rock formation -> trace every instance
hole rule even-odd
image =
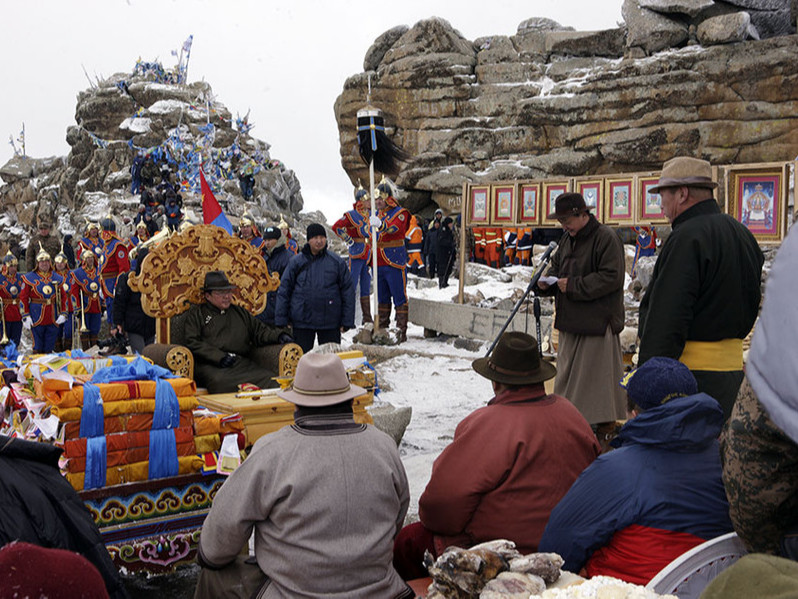
[[[794,7],[785,0],[624,0],[624,24],[610,31],[576,32],[547,19],[530,19],[520,24],[514,36],[497,35],[468,41],[444,19],[432,18],[408,27],[396,27],[381,35],[365,55],[364,72],[348,77],[334,107],[341,139],[342,164],[352,180],[369,176],[356,149],[356,111],[364,106],[369,76],[372,88],[372,104],[384,111],[389,135],[413,156],[396,179],[403,205],[414,211],[430,212],[437,205],[451,212],[458,206],[463,183],[624,172],[659,169],[664,161],[676,155],[695,155],[722,164],[791,160],[798,155],[798,52],[795,31]]]
[[[181,84],[163,80],[159,63],[138,63],[133,73],[116,74],[78,94],[75,117],[77,124],[67,127],[66,138],[72,149],[66,158],[37,159],[17,156],[0,168],[0,176],[5,183],[0,192],[0,251],[26,243],[39,215],[45,214],[54,219],[60,232],[81,232],[85,218],[97,219],[111,212],[119,224],[135,214],[140,198],[131,194],[131,164],[138,151],[168,159],[180,182],[186,182],[182,190],[185,212],[201,220],[201,200],[198,177],[200,163],[215,189],[217,198],[233,221],[246,211],[260,221],[276,222],[284,214],[291,225],[303,205],[299,182],[293,172],[269,156],[269,144],[251,136],[246,118],[233,118],[229,110],[215,98],[210,85],[205,82]],[[255,175],[255,193],[251,202],[243,201],[238,182],[238,166],[247,158],[253,158],[260,170]],[[130,232],[118,227],[123,234]]]

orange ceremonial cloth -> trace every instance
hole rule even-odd
[[[133,399],[124,401],[114,401],[107,403],[103,403],[104,418],[129,414],[154,413],[156,403],[155,399]],[[82,407],[73,407],[69,408],[53,407],[51,410],[51,414],[56,416],[60,422],[69,422],[80,421],[82,414]],[[199,404],[197,397],[178,397],[179,411],[194,410]]]
[[[106,468],[106,486],[149,480],[149,461],[144,461],[130,464]],[[178,457],[178,474],[189,474],[198,472],[202,469],[204,462],[203,457],[196,455],[184,457]],[[84,489],[84,472],[74,473],[66,472],[65,476],[72,486],[79,491]]]
[[[141,431],[148,431],[152,429],[153,419],[153,413],[147,413],[139,414],[133,413],[116,416],[112,416],[104,418],[104,434],[110,435],[115,433]],[[80,421],[64,422],[64,439],[72,439],[80,437]],[[189,410],[179,412],[179,426],[180,428],[193,426],[194,422],[193,412]]]
[[[106,435],[106,464],[107,468],[149,460],[150,456],[149,439],[150,431],[139,431]],[[79,438],[72,440],[66,441],[64,447],[65,469],[70,473],[85,472],[87,438]],[[178,457],[190,456],[197,453],[194,440],[193,427],[187,427],[174,429]]]
[[[108,383],[102,383],[97,385],[104,403],[143,398],[155,399],[156,381],[152,380],[132,380],[127,381]],[[83,403],[83,385],[75,385],[69,381],[55,378],[51,379],[43,379],[41,390],[43,397],[52,405],[61,408],[81,407]],[[172,386],[178,398],[196,395],[196,385],[193,380],[186,378],[163,379]],[[181,405],[181,410],[185,409]]]

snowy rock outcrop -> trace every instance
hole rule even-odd
[[[131,193],[131,166],[137,154],[153,156],[153,162],[169,163],[184,200],[184,213],[201,219],[201,195],[199,191],[199,170],[201,166],[214,189],[215,195],[232,221],[247,211],[259,222],[278,222],[282,215],[292,226],[303,206],[300,184],[292,170],[269,155],[269,144],[250,135],[251,124],[244,118],[235,117],[214,95],[210,85],[204,81],[187,84],[166,81],[140,65],[161,66],[156,63],[138,63],[133,73],[118,73],[79,93],[75,113],[76,124],[67,127],[66,138],[72,149],[67,157],[42,159],[15,157],[0,168],[0,176],[4,184],[0,192],[0,251],[25,245],[40,216],[53,217],[59,232],[81,232],[86,219],[113,214],[119,226],[134,216],[140,199]],[[254,196],[246,203],[239,188],[238,176],[244,164],[249,162],[254,170]],[[159,171],[155,169],[157,183]]]
[[[798,117],[793,109],[798,98],[798,51],[793,34],[795,26],[789,0],[735,0],[731,3],[708,0],[624,0],[625,23],[606,31],[578,32],[545,18],[523,21],[514,36],[493,35],[467,41],[449,22],[437,17],[421,21],[410,28],[396,27],[377,38],[364,60],[365,71],[348,77],[335,104],[342,164],[352,181],[369,178],[356,145],[356,111],[364,107],[370,76],[372,104],[384,111],[387,133],[412,156],[396,180],[404,207],[429,216],[437,205],[450,213],[458,208],[463,183],[658,170],[664,161],[678,154],[699,156],[718,164],[792,160],[798,153]]]

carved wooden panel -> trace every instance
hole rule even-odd
[[[275,273],[269,274],[265,261],[259,251],[246,241],[228,234],[224,229],[211,225],[195,225],[171,236],[151,249],[144,261],[140,275],[130,274],[128,281],[131,289],[142,293],[142,306],[145,313],[156,318],[170,318],[185,311],[190,304],[205,301],[201,289],[207,272],[217,270],[224,271],[231,283],[239,287],[234,292],[233,302],[256,314],[262,312],[266,304],[266,293],[279,287],[279,276]]]

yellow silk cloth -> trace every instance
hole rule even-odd
[[[103,409],[105,418],[127,414],[153,413],[155,409],[155,399],[135,399],[114,401],[106,402],[104,395]],[[82,413],[82,407],[68,407],[54,406],[51,410],[51,414],[56,416],[60,422],[71,422],[80,420]],[[198,407],[199,403],[196,397],[188,397],[185,396],[177,398],[179,403],[179,410],[182,412],[186,410],[192,410]]]
[[[743,370],[743,340],[738,338],[731,338],[713,342],[695,341],[687,341],[679,360],[691,370],[698,371],[706,371],[723,372]]]
[[[156,381],[152,380],[137,380],[109,383],[101,383],[97,385],[104,403],[143,398],[155,399]],[[41,394],[51,405],[63,408],[81,407],[83,403],[83,385],[77,385],[65,380],[47,378],[41,384]],[[196,385],[193,380],[186,378],[175,378],[173,379],[163,379],[173,387],[178,398],[196,395]]]
[[[145,461],[130,464],[115,466],[106,470],[106,486],[121,484],[125,483],[149,480],[149,462]],[[203,458],[197,455],[178,458],[179,474],[187,474],[199,472],[204,463]],[[79,491],[84,489],[84,472],[74,473],[66,472],[64,475],[73,487]]]
[[[194,437],[194,441],[196,449],[196,453],[202,454],[220,450],[221,446],[221,438],[219,434],[207,434],[205,435],[198,435]]]

